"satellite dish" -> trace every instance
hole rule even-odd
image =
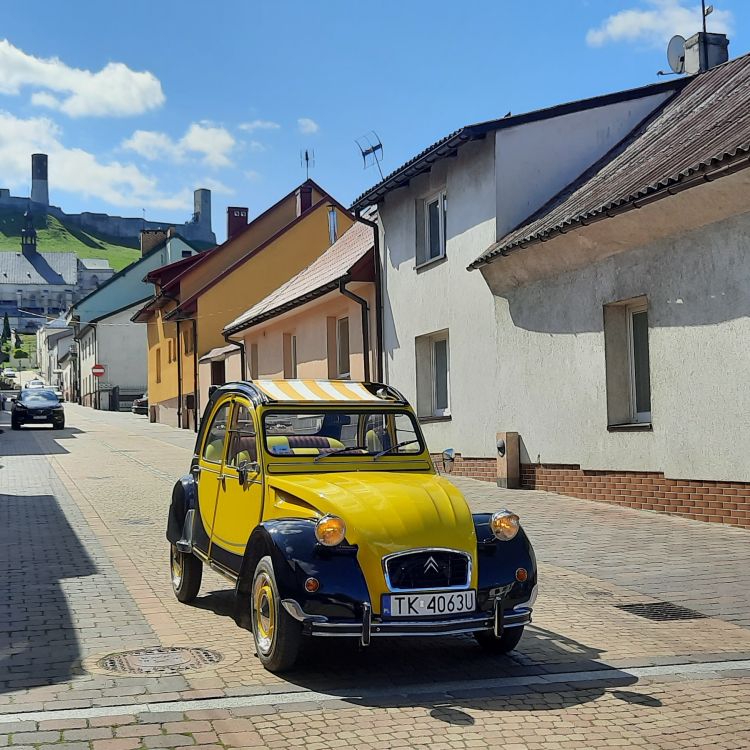
[[[679,35],[675,35],[669,42],[667,52],[668,61],[671,68],[674,73],[681,74],[685,72],[685,38]]]

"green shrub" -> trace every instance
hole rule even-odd
[[[15,349],[13,354],[14,358],[18,360],[23,359],[29,359],[29,355],[25,350],[18,348],[16,349]]]

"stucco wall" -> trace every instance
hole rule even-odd
[[[495,141],[497,177],[497,238],[504,236],[603,156],[671,94],[666,92],[646,97],[607,105],[497,131]]]
[[[349,342],[351,370],[351,379],[364,380],[364,369],[361,307],[338,292],[328,294],[317,301],[303,306],[291,312],[248,330],[244,337],[247,365],[249,371],[251,346],[256,343],[258,350],[258,375],[263,378],[284,378],[283,353],[283,334],[297,335],[298,377],[308,379],[329,379],[328,358],[328,341],[327,318],[349,318]],[[375,351],[376,339],[374,283],[348,284],[349,289],[367,300],[370,310],[370,350]],[[371,379],[375,380],[375,356],[370,355]]]
[[[750,359],[747,352],[750,328],[750,216],[746,214],[623,252],[583,268],[509,290],[496,298],[498,384],[493,388],[490,409],[497,413],[499,429],[519,431],[523,441],[522,462],[580,464],[583,469],[656,471],[675,478],[750,482],[750,389]],[[653,432],[608,432],[604,348],[603,305],[641,295],[648,297],[650,370]],[[531,247],[517,254],[515,262],[520,263],[539,248]]]
[[[387,380],[416,405],[415,337],[445,329],[449,329],[451,420],[424,424],[424,430],[431,452],[453,447],[468,456],[493,456],[497,421],[495,411],[477,398],[477,394],[494,392],[496,379],[494,349],[494,303],[492,295],[481,275],[467,272],[465,267],[495,240],[495,197],[494,142],[490,140],[470,143],[460,149],[457,157],[436,163],[431,172],[414,179],[408,188],[394,192],[379,207],[382,228],[384,304],[384,345]],[[420,269],[415,269],[416,235],[416,201],[445,186],[448,197],[446,258]]]

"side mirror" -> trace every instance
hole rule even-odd
[[[238,468],[238,477],[240,485],[243,486],[248,482],[249,477],[257,475],[260,471],[260,464],[256,461],[245,460],[241,462]]]
[[[451,448],[447,448],[442,452],[443,466],[444,471],[449,474],[452,473],[455,457],[455,450]]]

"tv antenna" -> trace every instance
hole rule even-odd
[[[714,6],[710,5],[706,6],[705,0],[701,0],[702,9],[702,13],[703,33],[707,33],[707,21],[706,23],[707,16],[714,12]]]
[[[383,156],[383,145],[376,132],[373,130],[355,140],[363,159],[363,168],[366,169],[374,165],[376,165],[382,181],[384,178],[380,164]]]
[[[309,179],[309,173],[310,169],[315,167],[315,154],[313,149],[305,149],[300,152],[300,165],[305,168],[306,174],[306,179]]]

